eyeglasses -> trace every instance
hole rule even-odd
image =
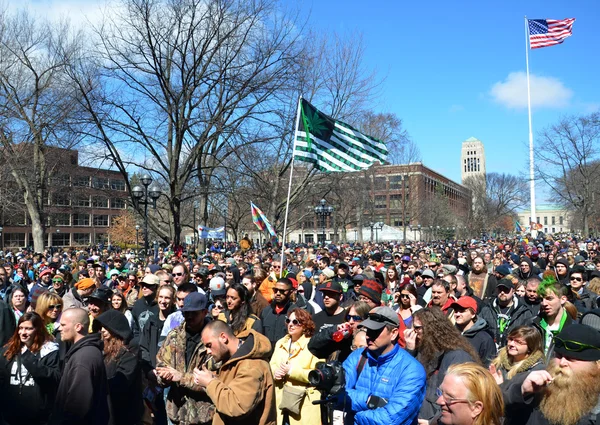
[[[571,277],[570,279],[571,281],[575,281],[579,282],[583,281],[583,279],[579,277]]]
[[[286,325],[293,324],[295,326],[299,326],[300,324],[300,322],[296,319],[291,320],[288,318],[286,318],[285,321]]]
[[[185,274],[183,273],[173,273],[173,276],[179,276],[177,277],[182,276]]]
[[[576,341],[564,340],[558,337],[554,337],[555,348],[564,348],[568,351],[576,352],[580,352],[587,349],[593,349],[600,350],[600,347],[598,347],[582,343]]]
[[[273,287],[273,292],[275,293],[279,293],[284,294],[288,292],[289,291],[288,289],[274,288]]]
[[[361,316],[357,315],[352,315],[348,314],[346,317],[346,321],[350,322],[351,321],[358,322],[362,322],[363,320]]]
[[[436,395],[439,399],[441,397],[446,405],[449,405],[457,403],[471,403],[471,401],[467,399],[452,398],[444,394],[442,390],[438,387],[436,390]]]
[[[48,308],[50,310],[61,310],[63,306],[61,305],[49,305]]]

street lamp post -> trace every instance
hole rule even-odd
[[[144,205],[144,245],[145,255],[148,255],[149,242],[148,239],[148,205],[151,201],[154,210],[156,207],[156,202],[161,194],[160,188],[156,185],[149,187],[152,183],[153,180],[149,174],[144,174],[140,180],[143,186],[135,186],[132,190],[134,204],[137,209],[140,204]]]
[[[136,234],[136,257],[139,257],[139,232],[140,226],[136,224],[135,226]]]
[[[193,206],[193,243],[194,251],[196,250],[197,244],[197,238],[196,219],[196,212],[199,205],[198,201],[194,199]]]
[[[375,230],[376,236],[376,243],[378,243],[378,231],[383,229],[384,223],[380,222],[375,222],[373,226]]]
[[[322,235],[322,242],[324,246],[325,244],[326,236],[325,232],[326,222],[326,217],[330,217],[333,212],[333,207],[328,205],[327,204],[325,199],[321,199],[320,203],[314,209],[315,214],[321,219]]]

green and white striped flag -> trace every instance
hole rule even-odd
[[[384,143],[360,132],[349,125],[325,115],[304,99],[301,100],[295,139],[294,158],[301,161],[313,163],[319,170],[329,172],[341,172],[356,171],[368,168],[376,161],[383,163],[388,153],[388,149]]]

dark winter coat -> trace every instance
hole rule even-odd
[[[54,403],[56,388],[60,379],[59,357],[58,346],[55,342],[47,342],[38,353],[34,354],[28,350],[24,354],[20,353],[9,361],[5,357],[6,347],[0,351],[0,386],[1,390],[0,405],[0,411],[7,424],[14,425],[20,424],[29,425],[46,424]]]
[[[479,317],[472,327],[462,333],[476,350],[484,366],[487,367],[496,355],[497,351],[493,336],[486,321]]]
[[[159,315],[152,315],[146,323],[142,331],[139,344],[140,349],[142,373],[146,376],[151,373],[156,366],[156,358],[159,348],[159,340],[165,322],[159,320]]]
[[[125,347],[120,350],[115,358],[105,363],[108,382],[109,392],[110,424],[119,425],[136,425],[140,420],[142,416],[144,408],[142,398],[141,365],[136,353]]]
[[[53,425],[107,425],[109,420],[108,399],[108,385],[102,351],[103,347],[99,334],[95,333],[85,336],[74,344],[66,355],[65,366],[58,389],[53,412],[49,423]]]
[[[287,304],[279,314],[275,312],[275,303],[273,302],[261,312],[260,318],[263,326],[263,333],[269,340],[273,348],[276,342],[287,334],[287,326],[285,322],[288,312],[297,307],[296,305],[290,302]]]
[[[145,325],[149,320],[152,315],[158,315],[158,305],[153,295],[150,297],[143,297],[137,300],[134,304],[132,308],[132,314],[134,319],[133,334],[134,339],[139,340],[141,332]]]
[[[494,340],[498,348],[506,346],[506,337],[515,328],[529,324],[533,316],[530,309],[525,306],[522,300],[516,296],[513,297],[513,305],[507,314],[507,318],[508,322],[502,331],[500,328],[499,323],[500,310],[497,304],[497,299],[487,303],[482,308],[479,317],[484,319],[487,323],[494,337]]]
[[[4,346],[12,336],[14,334],[16,326],[15,320],[15,316],[11,308],[7,303],[0,299],[0,346]]]

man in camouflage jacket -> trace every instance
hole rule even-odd
[[[185,319],[183,323],[171,331],[167,336],[157,355],[157,362],[156,373],[159,384],[165,387],[170,387],[167,397],[166,409],[168,417],[174,424],[183,425],[200,425],[212,423],[215,408],[210,399],[199,385],[195,384],[192,372],[196,367],[201,368],[210,358],[202,342],[200,335],[207,321],[207,300],[205,295],[197,292],[189,294],[186,298],[182,310]]]

